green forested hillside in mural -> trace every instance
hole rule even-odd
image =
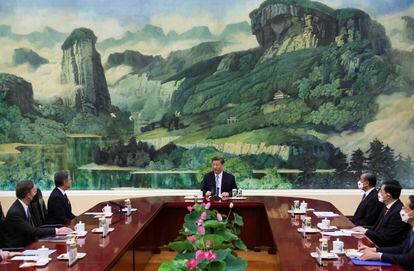
[[[266,0],[231,4],[240,8],[240,15],[244,20],[229,19],[225,16],[215,19],[194,15],[161,18],[155,15],[156,5],[146,11],[152,19],[144,22],[127,19],[130,11],[119,11],[121,26],[115,13],[107,28],[82,19],[78,24],[55,29],[48,25],[44,29],[25,33],[17,31],[22,26],[11,19],[0,26],[0,52],[7,57],[0,62],[0,187],[11,190],[19,179],[32,178],[45,188],[50,188],[54,171],[64,168],[71,170],[77,189],[106,189],[120,187],[161,188],[197,188],[202,174],[209,170],[209,161],[215,154],[227,158],[226,167],[236,175],[241,187],[250,189],[331,188],[355,188],[355,179],[362,170],[371,169],[383,180],[396,177],[406,187],[414,187],[412,156],[414,152],[412,139],[413,125],[414,41],[408,18],[412,9],[408,5],[391,12],[358,9],[358,5],[349,7],[345,0],[338,6],[304,0]],[[86,7],[69,8],[76,13],[104,11],[104,7]],[[207,12],[216,7],[206,4],[199,7]]]

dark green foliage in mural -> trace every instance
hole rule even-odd
[[[350,158],[349,167],[348,169],[349,171],[352,175],[353,179],[358,179],[362,172],[363,171],[367,169],[366,162],[366,158],[364,157],[364,153],[359,147],[357,150],[353,151]]]

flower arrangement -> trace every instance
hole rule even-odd
[[[243,225],[243,218],[232,211],[233,207],[233,203],[229,203],[229,211],[227,215],[219,213],[217,210],[210,210],[211,203],[196,204],[192,206],[187,206],[189,213],[185,215],[183,228],[179,231],[179,235],[175,241],[169,243],[168,247],[173,250],[179,252],[175,259],[162,263],[159,268],[158,271],[187,270],[195,271],[204,270],[245,270],[247,266],[247,262],[236,255],[235,249],[244,250],[248,249],[239,237],[241,229]]]

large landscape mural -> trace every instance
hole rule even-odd
[[[356,179],[363,169],[373,170],[381,180],[396,178],[407,188],[414,188],[414,22],[414,0],[395,1],[377,0],[323,0],[316,2],[305,0],[201,0],[53,1],[49,0],[21,1],[3,0],[0,6],[0,189],[13,190],[17,181],[31,177],[43,190],[52,187],[54,171],[68,168],[73,176],[75,189],[148,188],[194,189],[198,187],[202,174],[208,171],[211,157],[222,154],[226,159],[226,168],[236,175],[239,186],[245,189],[356,188]]]

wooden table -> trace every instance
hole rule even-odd
[[[186,202],[183,197],[146,197],[131,199],[132,205],[139,210],[128,217],[122,213],[114,213],[111,219],[111,227],[116,229],[105,238],[90,231],[98,226],[98,219],[90,215],[83,214],[72,221],[72,226],[79,221],[86,222],[87,238],[78,239],[78,251],[87,253],[86,257],[69,269],[65,261],[60,261],[55,258],[60,254],[65,253],[66,247],[64,243],[53,243],[37,242],[27,247],[27,249],[37,249],[43,245],[58,251],[51,255],[52,261],[44,268],[28,268],[24,270],[42,270],[46,271],[77,270],[97,271],[108,270],[142,270],[146,260],[151,256],[147,251],[156,251],[159,246],[166,245],[178,235],[178,230],[182,227],[184,215],[188,212],[186,206],[194,204],[194,202]],[[308,234],[306,240],[296,231],[300,224],[300,216],[291,217],[288,212],[294,199],[308,201],[308,207],[320,211],[332,211],[342,215],[331,219],[331,224],[340,228],[350,228],[354,225],[330,203],[325,201],[287,197],[264,196],[262,197],[249,197],[244,201],[234,201],[234,211],[243,216],[245,224],[242,230],[241,237],[248,247],[257,249],[266,248],[270,251],[277,251],[280,259],[281,270],[286,271],[375,270],[387,271],[392,270],[404,270],[398,266],[377,268],[373,267],[357,267],[344,256],[335,261],[324,261],[326,266],[319,266],[310,254],[318,245],[320,234]],[[353,237],[339,237],[345,244],[345,248],[356,248],[359,242],[369,242],[369,240],[359,240]],[[223,213],[229,212],[228,201],[212,202],[212,207]],[[0,264],[0,270],[18,270],[19,262]],[[103,202],[91,208],[88,212],[100,212],[107,202]],[[307,214],[312,217],[313,227],[320,221],[312,212]],[[328,245],[332,249],[332,241],[337,239],[332,237]],[[118,207],[112,204],[112,210],[116,211]]]

